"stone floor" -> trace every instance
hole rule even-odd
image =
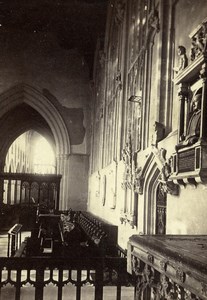
[[[71,285],[67,285],[63,290],[63,296],[62,300],[76,300],[76,291],[75,287]],[[34,288],[30,286],[25,286],[21,288],[21,300],[31,300],[35,299]],[[11,300],[15,299],[15,289],[12,287],[4,287],[1,292],[0,299],[3,300]],[[45,288],[44,289],[44,300],[56,300],[57,298],[57,290],[54,286],[50,285]],[[86,286],[82,288],[81,299],[82,300],[93,300],[94,298],[94,287],[92,286]],[[104,289],[104,293],[103,300],[115,300],[116,298],[116,289],[113,287],[105,287]],[[132,300],[134,299],[133,292],[132,288],[128,287],[124,287],[122,290],[122,300]]]

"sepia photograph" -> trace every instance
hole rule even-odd
[[[207,300],[207,0],[0,0],[0,264],[0,300]]]

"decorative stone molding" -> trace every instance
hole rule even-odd
[[[201,54],[207,54],[207,17],[189,36],[191,39],[191,61],[193,61],[198,58]]]

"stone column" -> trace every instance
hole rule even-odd
[[[67,210],[69,207],[70,206],[68,202],[69,196],[69,154],[59,154],[57,157],[57,174],[63,175],[60,183],[60,189],[59,208],[61,210]]]
[[[188,87],[187,85],[182,83],[179,87],[178,94],[180,102],[180,109],[179,124],[178,139],[179,137],[178,142],[180,141],[180,137],[185,134],[185,130],[186,118],[185,103],[188,96]]]
[[[206,139],[207,135],[207,63],[204,63],[200,72],[200,76],[202,79],[202,95],[201,112],[201,121],[200,134],[200,138],[201,140]]]

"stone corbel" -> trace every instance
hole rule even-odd
[[[154,126],[154,132],[152,136],[152,145],[156,147],[157,147],[158,142],[162,140],[164,137],[165,132],[165,128],[163,124],[160,123],[155,121]]]
[[[159,181],[162,185],[163,191],[166,193],[177,196],[179,193],[179,186],[172,181],[164,181],[160,179]]]

